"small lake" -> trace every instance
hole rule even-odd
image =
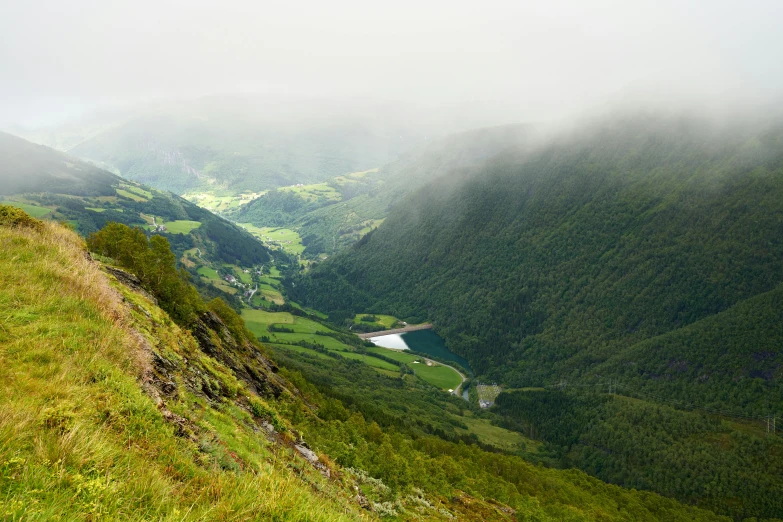
[[[401,334],[395,334],[376,337],[369,339],[372,343],[383,347],[403,350],[407,349],[437,357],[445,361],[451,361],[456,363],[468,370],[472,375],[472,370],[467,360],[459,356],[448,350],[443,339],[431,330],[420,330]]]

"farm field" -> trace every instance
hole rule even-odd
[[[277,247],[285,251],[295,255],[301,255],[305,248],[301,241],[301,238],[297,232],[291,229],[275,227],[257,227],[248,223],[240,223],[239,225],[245,229],[264,243],[269,246]]]
[[[178,220],[176,221],[167,222],[163,223],[158,223],[166,226],[168,233],[179,234],[188,234],[193,230],[201,226],[201,222],[197,221],[183,220]]]
[[[315,184],[299,186],[292,186],[282,187],[277,190],[296,193],[300,197],[308,202],[312,202],[324,199],[331,201],[339,201],[342,199],[342,195],[337,190],[326,183],[322,183],[318,184]]]
[[[294,316],[287,312],[270,312],[251,309],[247,309],[243,309],[241,315],[250,331],[258,337],[270,335],[267,326],[271,324],[293,324],[294,320]]]
[[[52,212],[52,209],[32,204],[15,201],[7,200],[2,200],[0,204],[5,205],[13,206],[21,209],[31,216],[35,218],[39,218],[43,216]]]
[[[233,195],[219,195],[209,192],[202,192],[200,193],[188,193],[181,196],[185,199],[201,207],[216,213],[221,213],[237,209],[255,199],[262,196],[265,192],[261,192],[255,193],[249,192]]]
[[[128,184],[124,183],[120,184],[120,188],[144,198],[148,200],[153,198],[153,194],[152,193],[140,187],[133,185]]]
[[[433,366],[428,366],[424,363],[416,363],[413,361],[421,361],[421,357],[405,353],[405,351],[388,349],[386,348],[376,347],[367,349],[368,352],[376,353],[405,364],[411,368],[418,377],[427,382],[444,390],[453,389],[461,383],[462,379],[455,371],[448,367],[437,363]]]
[[[377,325],[379,326],[378,330],[390,329],[394,323],[399,321],[396,317],[388,315],[372,314],[363,313],[361,314],[356,314],[353,320],[354,324]],[[377,320],[372,322],[362,321],[361,318],[370,315],[371,315],[377,318]]]
[[[219,280],[218,272],[214,269],[206,266],[201,266],[196,270],[200,275],[208,279],[213,280]]]
[[[269,301],[279,305],[285,304],[285,299],[279,290],[268,284],[261,284],[258,288],[257,293],[265,297],[267,301]]]
[[[138,202],[147,202],[147,199],[139,195],[124,189],[119,189],[119,188],[114,191],[119,195]]]

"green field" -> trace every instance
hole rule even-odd
[[[414,364],[410,365],[413,369],[416,375],[425,381],[444,390],[455,389],[462,381],[461,377],[451,368],[435,363],[435,366],[427,366],[424,364]]]
[[[123,189],[115,189],[117,194],[119,195],[138,202],[147,202],[148,200],[143,197]]]
[[[300,353],[304,353],[312,355],[318,358],[329,359],[330,357],[326,354],[305,347],[293,345],[287,345],[281,344],[269,343],[266,345],[276,349],[291,350]]]
[[[88,210],[89,210],[100,213],[104,212],[108,209],[104,208],[90,207],[84,207]]]
[[[267,300],[275,303],[281,305],[285,303],[285,301],[280,291],[270,285],[265,284],[261,284],[258,288],[258,294],[263,295]]]
[[[437,363],[433,366],[427,366],[424,362],[416,363],[413,361],[422,361],[421,357],[409,354],[402,350],[396,350],[378,347],[373,348],[368,348],[367,351],[379,354],[397,361],[404,363],[412,369],[416,376],[429,383],[444,390],[455,389],[462,381],[460,376],[452,369]]]
[[[152,199],[153,195],[152,193],[148,191],[134,185],[124,183],[119,186],[126,191],[136,194],[136,195],[147,199],[147,200]]]
[[[347,359],[359,360],[376,369],[384,370],[383,374],[396,377],[399,376],[399,368],[395,365],[373,357],[346,351],[339,351],[340,356]],[[268,345],[278,349],[282,349],[295,351],[301,353],[306,353],[321,358],[329,358],[329,356],[321,352],[305,347],[294,345],[288,345],[271,343]]]
[[[280,191],[293,192],[303,199],[309,202],[312,202],[324,199],[331,201],[340,201],[342,197],[341,193],[326,183],[321,183],[319,184],[304,185],[300,187],[292,186],[283,187],[278,189]]]
[[[356,324],[375,325],[379,326],[378,330],[390,329],[394,323],[398,322],[397,318],[393,316],[388,315],[372,314],[362,313],[360,314],[356,314],[354,318],[354,323]],[[374,315],[377,319],[377,321],[373,322],[360,321],[362,317],[367,315]]]
[[[252,193],[245,193],[234,195],[218,195],[208,192],[202,193],[189,193],[182,196],[185,199],[201,207],[217,213],[237,209],[264,194],[264,192]]]
[[[466,416],[459,419],[461,422],[468,426],[467,430],[460,428],[454,428],[461,433],[474,433],[484,442],[503,450],[512,452],[525,451],[531,453],[535,453],[543,444],[528,438],[517,432],[508,430],[494,425],[487,419]]]
[[[257,227],[249,223],[240,223],[241,226],[268,246],[276,246],[287,252],[297,255],[301,255],[305,248],[301,242],[301,238],[297,232],[293,230],[285,228],[269,227]],[[280,275],[278,270],[277,275]]]
[[[350,359],[359,360],[372,367],[396,372],[399,376],[399,367],[393,364],[374,357],[352,352],[341,352],[340,356]]]
[[[208,279],[215,280],[219,280],[219,276],[216,270],[212,268],[206,266],[202,266],[197,269],[197,271],[199,274]]]
[[[167,232],[175,234],[188,234],[193,230],[200,227],[201,223],[198,221],[180,220],[162,223],[160,223],[166,226]]]
[[[6,201],[0,201],[0,204],[17,207],[25,211],[26,213],[35,218],[39,218],[48,214],[52,212],[52,209],[31,204],[14,201],[4,200]]]
[[[270,312],[259,310],[247,309],[243,309],[241,315],[250,331],[258,337],[271,335],[266,326],[273,324],[293,324],[294,320],[294,316],[287,312]]]

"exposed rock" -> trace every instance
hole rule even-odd
[[[158,303],[157,299],[141,287],[141,281],[134,275],[119,268],[107,265],[104,265],[104,269],[115,277],[119,282],[153,302],[156,306]]]
[[[302,443],[298,443],[294,445],[294,449],[298,451],[313,467],[317,469],[327,478],[331,478],[331,471],[324,464],[320,462],[318,456],[312,450],[308,448]]]

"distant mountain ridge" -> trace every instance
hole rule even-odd
[[[321,107],[313,102],[281,101],[279,106],[268,100],[262,102],[243,98],[208,98],[168,105],[161,104],[141,109],[136,113],[108,115],[97,123],[67,125],[55,130],[30,131],[29,137],[50,145],[61,147],[71,155],[95,162],[130,179],[179,194],[202,190],[216,190],[236,193],[325,180],[330,177],[380,166],[388,162],[421,139],[417,131],[386,111],[347,106],[341,109]]]

